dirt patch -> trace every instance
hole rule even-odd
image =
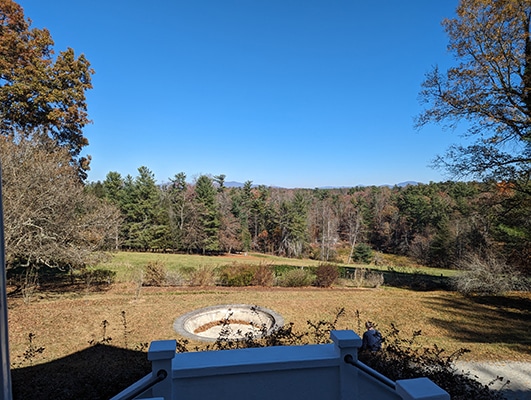
[[[208,331],[210,329],[217,326],[222,326],[227,324],[227,320],[220,320],[218,321],[213,321],[209,323],[203,325],[194,330],[195,335],[196,334]],[[248,321],[240,320],[232,320],[231,318],[230,323],[232,325],[247,325],[251,327],[255,326],[254,325]]]

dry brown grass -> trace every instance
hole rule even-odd
[[[244,303],[270,308],[281,314],[287,322],[294,322],[296,330],[303,331],[307,327],[306,321],[333,320],[338,310],[344,306],[346,314],[339,320],[338,329],[352,329],[359,332],[359,321],[375,321],[383,332],[393,323],[407,336],[414,330],[422,330],[421,340],[428,345],[436,344],[450,352],[462,347],[472,350],[466,359],[531,361],[531,293],[515,293],[502,297],[465,297],[456,293],[440,291],[420,292],[391,288],[369,289],[341,288],[265,288],[177,287],[169,288],[143,287],[138,295],[135,284],[115,284],[108,291],[53,294],[47,293],[26,305],[20,298],[9,298],[9,325],[11,361],[15,368],[29,365],[22,355],[28,348],[28,334],[34,334],[34,346],[43,346],[45,350],[30,361],[35,364],[51,361],[87,348],[92,343],[111,338],[110,345],[135,349],[153,340],[179,338],[173,329],[173,322],[179,316],[197,308],[219,304]],[[107,321],[105,338],[102,325],[102,321]],[[124,326],[122,316],[123,310],[127,321]],[[360,312],[360,320],[356,316],[356,311]]]

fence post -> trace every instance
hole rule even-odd
[[[152,388],[152,395],[155,397],[162,397],[166,400],[171,400],[174,398],[173,387],[173,383],[172,362],[175,356],[177,344],[175,340],[163,340],[159,341],[155,341],[151,342],[148,352],[148,360],[152,362],[152,372],[153,376],[158,375],[159,371],[163,370],[167,372],[167,377]]]
[[[358,399],[358,373],[357,369],[348,364],[344,360],[347,355],[349,355],[355,360],[357,360],[359,347],[361,347],[362,341],[360,337],[354,332],[350,330],[342,330],[340,331],[332,331],[330,336],[334,343],[339,360],[339,389],[340,399]]]

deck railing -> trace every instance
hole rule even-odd
[[[186,400],[227,400],[242,397],[258,400],[282,399],[329,400],[349,399],[354,400],[376,399],[383,400],[449,400],[451,396],[427,378],[401,380],[394,382],[357,360],[358,349],[361,345],[361,338],[352,331],[333,331],[330,336],[334,344],[295,346],[286,346],[216,351],[180,353],[176,354],[176,340],[152,341],[147,357],[152,363],[153,372],[116,396],[111,400],[142,399]],[[169,376],[148,389],[142,387],[164,370]]]
[[[393,389],[396,389],[396,383],[390,379],[371,368],[366,365],[359,360],[355,360],[352,355],[349,354],[344,357],[345,362],[354,366],[377,380]]]

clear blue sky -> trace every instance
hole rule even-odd
[[[461,140],[458,134],[433,125],[416,132],[412,119],[422,110],[417,95],[425,75],[436,63],[445,70],[453,61],[446,50],[447,38],[441,25],[442,18],[453,16],[458,0],[157,0],[150,1],[129,0],[19,0],[26,16],[32,19],[34,27],[50,29],[57,51],[72,47],[77,54],[84,53],[94,68],[93,89],[87,93],[90,118],[94,121],[84,130],[90,144],[85,150],[92,158],[89,181],[103,180],[109,171],[135,176],[140,165],[153,171],[158,182],[164,182],[179,172],[185,172],[190,182],[199,174],[226,174],[226,180],[287,187],[308,187],[394,184],[409,180],[423,182],[447,180],[448,176],[429,167],[431,160],[451,144]]]

